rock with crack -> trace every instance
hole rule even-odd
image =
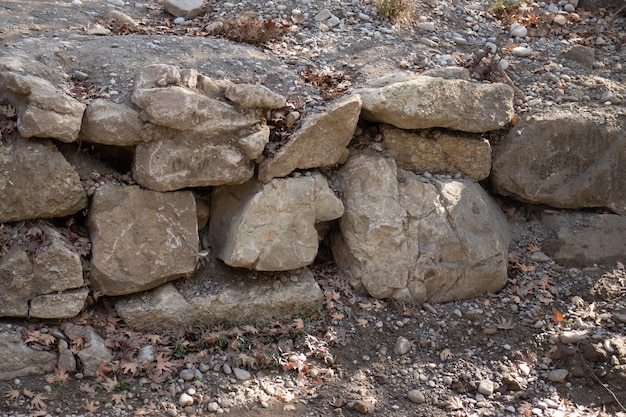
[[[23,342],[20,334],[5,324],[0,324],[0,354],[5,360],[0,361],[0,381],[31,375],[39,375],[54,370],[57,362],[56,354],[51,352],[34,350],[29,347]]]
[[[124,295],[153,288],[171,280],[193,273],[195,268],[198,243],[196,208],[193,194],[187,191],[164,193],[143,190],[136,186],[122,187],[106,184],[97,190],[94,195],[88,219],[88,224],[92,241],[92,257],[90,275],[93,289],[107,295]]]
[[[187,325],[212,323],[226,320],[233,322],[275,318],[283,316],[292,316],[294,311],[302,311],[308,308],[317,308],[323,299],[322,291],[308,268],[303,268],[295,271],[266,273],[229,268],[209,255],[206,261],[191,279],[166,284],[151,291],[125,298],[115,304],[116,311],[131,328],[139,330],[161,329]]]
[[[572,213],[559,213],[542,215],[542,221],[554,232],[554,238],[545,246],[545,250],[558,262],[565,265],[580,266],[595,264],[611,265],[618,261],[624,262],[626,254],[626,217],[612,214]]]
[[[141,117],[149,123],[140,131],[141,143],[136,146],[133,174],[138,184],[155,191],[172,191],[190,187],[201,187],[244,183],[254,175],[254,160],[260,156],[269,138],[269,131],[261,109],[236,107],[203,93],[208,82],[207,78],[193,70],[183,70],[167,65],[152,65],[143,68],[137,78],[132,96],[133,102],[143,110]],[[262,100],[248,100],[247,104],[262,106],[269,105]],[[261,86],[249,86],[258,93]],[[234,98],[238,97],[236,88],[232,94]],[[230,91],[228,86],[224,86],[223,91]],[[219,93],[222,87],[216,87]]]
[[[357,95],[341,99],[330,105],[325,112],[316,114],[307,118],[286,144],[279,150],[276,156],[264,160],[259,166],[258,180],[265,183],[276,177],[284,177],[296,169],[307,169],[333,166],[348,157],[346,147],[352,138],[358,121],[361,108],[361,99]]]
[[[374,297],[439,302],[472,297],[485,292],[500,290],[506,281],[507,253],[510,236],[509,227],[503,214],[480,186],[468,180],[426,180],[407,170],[398,170],[394,160],[368,151],[353,155],[339,171],[337,176],[346,211],[340,221],[340,231],[333,234],[332,249],[337,265],[346,273],[354,287],[365,290]]]
[[[82,372],[85,377],[96,377],[101,364],[110,364],[113,358],[113,356],[109,348],[107,348],[104,340],[91,326],[85,326],[75,325],[71,323],[65,323],[61,325],[61,329],[66,336],[73,342],[81,339],[84,341],[83,348],[76,354],[82,365]]]
[[[79,138],[87,142],[118,146],[132,146],[141,141],[140,132],[143,125],[137,112],[126,105],[115,103],[111,101],[103,99],[96,99],[87,108],[85,112]]]
[[[436,77],[420,76],[405,81],[393,83],[376,88],[365,88],[358,90],[362,100],[362,119],[390,124],[403,129],[421,129],[439,127],[475,133],[491,131],[505,127],[514,116],[513,101],[513,90],[506,84],[480,84],[462,80],[450,80]]]
[[[316,174],[297,178],[275,179],[266,185],[252,180],[242,185],[217,187],[213,193],[212,198],[209,232],[211,247],[217,257],[230,266],[254,269],[261,271],[285,271],[308,265],[314,260],[317,254],[319,241],[315,225],[320,222],[336,219],[343,214],[343,205],[330,189],[326,179],[321,174]]]
[[[30,317],[34,318],[51,319],[56,319],[71,318],[77,316],[85,306],[85,301],[89,294],[88,288],[79,288],[81,289],[69,290],[59,293],[40,295],[32,299],[30,303]]]
[[[51,141],[16,139],[18,140],[4,142],[0,148],[0,195],[2,195],[2,204],[0,204],[0,222],[12,222],[40,218],[50,218],[61,217],[73,214],[87,207],[87,195],[82,186],[78,175]]]
[[[626,213],[626,174],[626,119],[622,116],[614,117],[610,115],[596,116],[583,112],[550,111],[523,120],[509,132],[495,149],[491,179],[494,192],[533,204],[542,204],[559,208],[577,209],[602,207],[622,215]]]
[[[0,102],[7,102],[11,104],[17,109],[18,119],[17,127],[21,136],[25,138],[37,137],[42,138],[53,138],[63,142],[72,142],[77,139],[86,105],[80,102],[57,89],[48,81],[35,76],[23,73],[21,63],[16,59],[4,57],[0,61]]]
[[[479,181],[486,179],[489,175],[491,167],[491,147],[488,140],[470,135],[466,135],[437,132],[431,137],[427,137],[408,131],[384,125],[381,129],[384,147],[390,150],[399,167],[411,170],[415,172],[448,173],[460,173],[474,180]]]
[[[64,238],[53,227],[40,223],[23,232],[17,231],[17,239],[0,259],[0,316],[52,318],[70,318],[76,316],[80,311],[88,294],[86,290],[80,288],[84,286],[81,260],[78,254],[67,248]],[[41,303],[47,297],[56,297],[61,300],[73,299],[72,305],[61,305],[57,304],[58,308],[53,310],[40,309]]]

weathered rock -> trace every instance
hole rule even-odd
[[[570,67],[572,63],[573,63],[582,68],[588,71],[591,71],[593,67],[593,63],[595,59],[595,52],[594,48],[577,44],[572,46],[562,53],[562,57]]]
[[[185,275],[194,273],[198,243],[197,222],[195,200],[191,192],[160,193],[139,189],[139,187],[120,187],[107,184],[98,189],[94,195],[88,220],[92,242],[91,281],[93,288],[107,295],[122,295],[149,289]]]
[[[351,157],[338,173],[339,187],[343,195],[345,212],[340,221],[340,233],[333,235],[332,248],[337,264],[348,276],[353,286],[367,290],[372,296],[380,298],[390,297],[439,302],[472,297],[481,293],[500,290],[506,281],[507,250],[510,239],[509,227],[503,214],[480,186],[467,180],[433,180],[426,182],[409,171],[396,169],[394,161],[374,153],[364,152]]]
[[[12,58],[4,58],[0,64],[0,101],[10,103],[17,109],[18,117],[18,130],[21,136],[25,138],[37,137],[44,138],[54,138],[64,142],[72,142],[77,139],[81,125],[83,113],[86,106],[78,101],[57,89],[48,81],[38,77],[19,72],[22,66]]]
[[[626,195],[623,191],[626,187],[626,162],[625,120],[599,117],[586,112],[575,112],[551,111],[523,120],[504,138],[499,146],[495,147],[491,179],[495,192],[530,203],[548,205],[554,207],[575,209],[597,207],[607,208],[618,214],[626,214]]]
[[[225,90],[225,97],[243,108],[275,109],[285,107],[286,103],[285,98],[280,95],[261,85],[241,84],[233,84],[235,83],[229,85]]]
[[[414,133],[388,126],[380,128],[383,136],[383,146],[390,149],[399,167],[408,169],[416,172],[447,173],[461,173],[470,178],[479,181],[488,177],[491,167],[491,147],[488,140],[466,135],[439,133],[432,137],[424,137]]]
[[[19,333],[6,327],[6,325],[0,325],[0,356],[5,359],[0,362],[0,380],[4,380],[29,375],[40,375],[46,372],[50,372],[55,368],[57,361],[56,354],[50,352],[33,350],[24,344]]]
[[[86,299],[90,291],[86,287],[81,289],[71,290],[60,293],[41,295],[36,297],[31,300],[29,314],[33,318],[54,319],[71,318],[77,316],[83,308]]]
[[[44,224],[39,224],[29,228],[25,231],[18,230],[18,239],[23,247],[16,243],[0,259],[0,316],[23,317],[29,316],[29,303],[34,303],[35,311],[31,305],[30,316],[37,317],[43,317],[34,313],[39,313],[37,298],[46,295],[51,296],[57,292],[82,287],[84,284],[81,261],[79,255],[67,248],[61,235],[53,228]],[[72,309],[68,307],[63,315],[54,318],[67,318],[74,317],[80,310]],[[58,309],[55,313],[62,314]]]
[[[315,223],[340,217],[342,213],[342,205],[329,188],[325,178],[318,174],[308,177],[277,179],[265,185],[253,181],[237,186],[227,186],[216,188],[212,196],[211,219],[209,226],[209,235],[212,249],[217,257],[230,266],[254,269],[261,271],[285,271],[308,265],[316,258],[319,243]]]
[[[365,88],[358,91],[362,99],[362,116],[365,120],[387,123],[403,129],[420,129],[438,127],[476,133],[500,129],[508,124],[514,115],[513,104],[513,90],[505,84],[479,84],[461,80],[451,80],[425,76],[421,76],[402,82],[394,83],[378,88]]]
[[[268,319],[272,317],[290,316],[296,311],[319,306],[323,297],[321,290],[310,271],[306,268],[295,271],[279,273],[261,273],[238,269],[230,269],[209,255],[205,263],[190,281],[170,283],[140,295],[128,297],[117,302],[115,306],[117,312],[130,327],[141,330],[165,328],[184,325],[204,324],[224,320],[243,322],[252,319]]]
[[[577,213],[543,214],[542,221],[554,232],[555,238],[543,248],[558,262],[565,265],[582,266],[593,264],[613,264],[618,261],[624,261],[626,254],[626,217],[609,214]]]
[[[69,348],[68,344],[65,340],[61,339],[58,342],[58,349],[59,353],[58,364],[58,368],[64,370],[68,372],[75,372],[77,366],[75,357]]]
[[[80,139],[88,142],[119,146],[131,146],[141,142],[140,132],[143,125],[137,112],[127,106],[102,99],[97,99],[88,106],[85,112],[80,133]]]
[[[341,100],[330,106],[328,110],[323,113],[313,115],[305,120],[300,128],[293,134],[291,138],[278,152],[276,156],[264,160],[259,166],[258,180],[265,183],[276,177],[284,177],[295,169],[304,169],[333,166],[346,157],[347,153],[346,148],[354,133],[361,109],[361,101],[359,96],[354,95]]]
[[[166,0],[163,4],[164,10],[173,15],[177,17],[183,17],[186,19],[192,19],[202,13],[204,4],[204,0]]]
[[[82,365],[82,372],[85,377],[95,377],[101,363],[109,364],[112,360],[113,356],[108,348],[107,348],[103,339],[92,327],[75,325],[71,323],[64,323],[60,328],[70,340],[74,341],[83,338],[85,347],[76,354]]]
[[[142,136],[146,139],[146,143],[141,143],[136,147],[133,174],[138,184],[155,191],[172,191],[190,187],[201,187],[243,183],[254,176],[254,163],[247,157],[259,154],[245,145],[243,150],[238,146],[232,146],[238,139],[228,136],[209,137],[190,131],[178,131],[152,126],[148,126],[142,130]],[[256,142],[266,144],[270,132],[263,125],[260,140]],[[252,135],[246,135],[240,140],[244,141]]]
[[[76,173],[50,141],[24,140],[19,139],[12,141],[5,141],[0,148],[0,195],[2,195],[2,204],[0,204],[0,223],[27,220],[31,219],[61,217],[73,214],[87,207],[87,196]]]

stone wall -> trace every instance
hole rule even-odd
[[[85,106],[45,80],[25,73],[19,60],[3,58],[0,64],[0,98],[5,126],[0,152],[0,316],[62,319],[78,315],[88,296],[116,296],[116,310],[132,327],[141,328],[282,313],[319,302],[323,295],[307,267],[316,259],[321,242],[327,240],[339,269],[352,285],[376,297],[421,302],[442,302],[500,290],[506,281],[510,232],[505,216],[478,181],[487,181],[496,193],[530,203],[570,209],[600,208],[613,212],[586,219],[600,233],[625,229],[626,150],[623,119],[600,120],[574,112],[541,114],[521,120],[498,140],[493,150],[486,133],[507,128],[514,117],[512,89],[508,85],[471,82],[458,68],[417,76],[394,75],[383,78],[293,122],[297,126],[288,141],[270,155],[264,152],[270,138],[269,118],[274,110],[293,111],[285,98],[260,85],[238,84],[210,78],[194,70],[159,64],[145,67],[137,75],[129,104],[99,98]],[[547,223],[555,229],[554,253],[566,262],[577,263],[576,249],[564,244],[572,220],[566,213],[553,215]],[[599,250],[592,261],[614,261],[624,254],[623,232],[620,240]],[[127,158],[133,175],[118,170]],[[99,149],[101,158],[95,158],[83,148]]]

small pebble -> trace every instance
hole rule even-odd
[[[494,389],[494,385],[492,381],[488,380],[481,380],[478,387],[478,392],[486,396],[491,396],[493,393]]]
[[[184,393],[180,395],[179,400],[179,405],[182,407],[184,407],[192,405],[194,401],[192,397],[186,393]]]
[[[397,340],[394,349],[394,353],[397,355],[403,355],[409,352],[412,346],[411,342],[406,338],[402,336],[400,336]]]
[[[417,404],[421,404],[425,402],[426,400],[425,395],[420,391],[416,389],[412,389],[414,390],[410,390],[407,394],[407,398],[412,402]]]
[[[235,376],[238,380],[244,381],[250,379],[252,376],[249,371],[239,368],[236,367],[232,369]]]
[[[548,373],[548,379],[553,382],[563,382],[566,378],[568,374],[569,373],[567,369],[556,369]]]

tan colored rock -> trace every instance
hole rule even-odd
[[[95,377],[99,368],[102,363],[110,364],[113,358],[111,351],[107,348],[103,339],[91,326],[85,326],[75,325],[71,323],[63,323],[60,328],[71,341],[82,339],[84,342],[82,346],[85,346],[75,355],[80,359],[82,366],[82,373],[87,377]]]
[[[162,192],[178,190],[190,187],[202,187],[242,183],[250,179],[254,174],[254,164],[246,155],[246,151],[251,157],[254,153],[250,148],[242,149],[236,145],[237,139],[228,135],[220,135],[211,137],[191,131],[177,131],[156,126],[146,126],[142,131],[144,143],[137,144],[133,166],[133,174],[135,181],[143,187]]]
[[[33,298],[30,303],[30,317],[34,318],[51,319],[58,319],[71,318],[77,316],[83,308],[89,292],[88,288],[82,288],[58,293],[42,295]]]
[[[345,160],[346,148],[354,133],[361,109],[361,99],[355,95],[340,100],[330,105],[326,112],[313,115],[307,118],[299,129],[293,134],[291,138],[278,152],[276,156],[264,160],[259,166],[258,179],[262,182],[267,183],[273,178],[286,176],[295,169],[305,169],[334,166],[344,157]]]
[[[252,181],[236,186],[227,186],[216,188],[212,196],[211,213],[211,221],[209,225],[209,235],[212,249],[216,257],[224,261],[227,265],[265,271],[282,271],[296,269],[310,264],[316,258],[318,247],[318,234],[315,228],[316,223],[340,217],[343,210],[341,203],[328,187],[326,179],[320,176],[306,176],[298,178],[276,179],[265,185]]]
[[[82,287],[84,283],[80,256],[66,247],[64,238],[53,228],[44,224],[39,224],[28,229],[17,231],[17,240],[21,241],[23,245],[33,249],[30,254],[17,243],[13,244],[9,251],[0,258],[0,316],[23,317],[29,317],[29,303],[39,296]],[[64,318],[75,317],[76,314],[62,317]],[[43,240],[43,244],[37,244]]]
[[[0,204],[0,222],[10,222],[41,218],[48,218],[61,217],[73,214],[87,207],[87,196],[81,184],[77,174],[50,141],[26,140],[16,140],[3,143],[0,147],[0,195],[2,195],[2,204]]]
[[[407,81],[394,83],[378,88],[365,88],[358,91],[362,100],[362,110],[361,117],[370,121],[387,123],[403,129],[420,129],[440,127],[467,132],[477,133],[500,129],[508,124],[514,115],[513,104],[513,90],[505,84],[480,84],[462,80],[453,80],[424,76],[420,76]]]
[[[197,218],[195,200],[191,192],[159,193],[140,189],[136,186],[128,187],[120,187],[107,184],[98,189],[94,195],[88,218],[88,224],[92,241],[91,281],[92,288],[106,295],[122,295],[147,290],[169,281],[194,272],[198,245]]]
[[[427,171],[433,173],[449,173],[453,174],[460,173],[479,182],[488,177],[491,167],[491,147],[488,141],[479,137],[472,137],[468,135],[441,133],[437,132],[434,137],[424,137],[412,132],[384,125],[381,129],[384,147],[390,149],[399,167],[409,169],[418,173]]]
[[[202,13],[204,4],[204,0],[165,0],[163,4],[164,10],[176,17],[183,17],[186,19],[192,19]]]
[[[249,135],[245,136],[238,140],[238,144],[240,148],[243,152],[245,156],[248,160],[255,160],[261,156],[264,150],[265,146],[269,142],[270,131],[269,127],[265,125],[260,128],[261,129]]]
[[[57,363],[56,354],[51,352],[33,350],[24,343],[19,333],[11,329],[8,329],[6,325],[0,325],[0,356],[5,359],[0,362],[0,380],[7,380],[30,375],[39,375],[53,371]]]
[[[491,179],[494,192],[530,203],[572,209],[602,207],[619,214],[626,214],[626,174],[626,141],[626,119],[592,115],[588,112],[551,111],[521,121],[504,137],[499,146],[495,147]]]
[[[626,258],[626,217],[612,214],[570,213],[565,212],[556,214],[543,214],[542,221],[554,232],[554,239],[544,246],[544,250],[548,253],[560,264],[575,266],[584,266],[595,264],[613,265],[617,262],[624,262]]]
[[[133,146],[141,141],[140,132],[143,124],[140,120],[137,112],[125,105],[116,103],[103,99],[96,99],[87,108],[84,115],[82,127],[80,133],[80,139],[88,142],[119,146]]]
[[[243,84],[235,84],[233,83],[228,86],[225,91],[225,97],[243,108],[277,109],[286,106],[286,102],[284,97],[272,91],[266,87],[261,85]]]
[[[85,105],[57,89],[48,81],[38,77],[18,72],[8,71],[0,71],[0,101],[11,103],[17,109],[18,117],[18,130],[21,136],[25,138],[37,137],[42,138],[53,138],[65,142],[72,142],[77,139],[81,124]]]
[[[264,273],[239,269],[232,269],[217,261],[209,255],[205,264],[188,283],[179,282],[169,283],[140,295],[125,298],[115,304],[116,311],[132,329],[149,330],[199,324],[213,323],[225,320],[236,322],[292,316],[294,311],[302,311],[307,308],[318,308],[323,298],[322,291],[309,270],[305,267],[296,271]],[[210,291],[198,291],[199,288],[210,288]]]
[[[504,215],[481,187],[468,180],[427,181],[408,170],[397,170],[393,160],[368,151],[352,156],[338,172],[339,187],[343,197],[345,212],[340,221],[340,231],[332,237],[332,250],[337,264],[357,289],[363,288],[376,298],[391,297],[404,300],[442,302],[473,297],[481,293],[498,291],[507,280],[507,260],[510,231]]]

